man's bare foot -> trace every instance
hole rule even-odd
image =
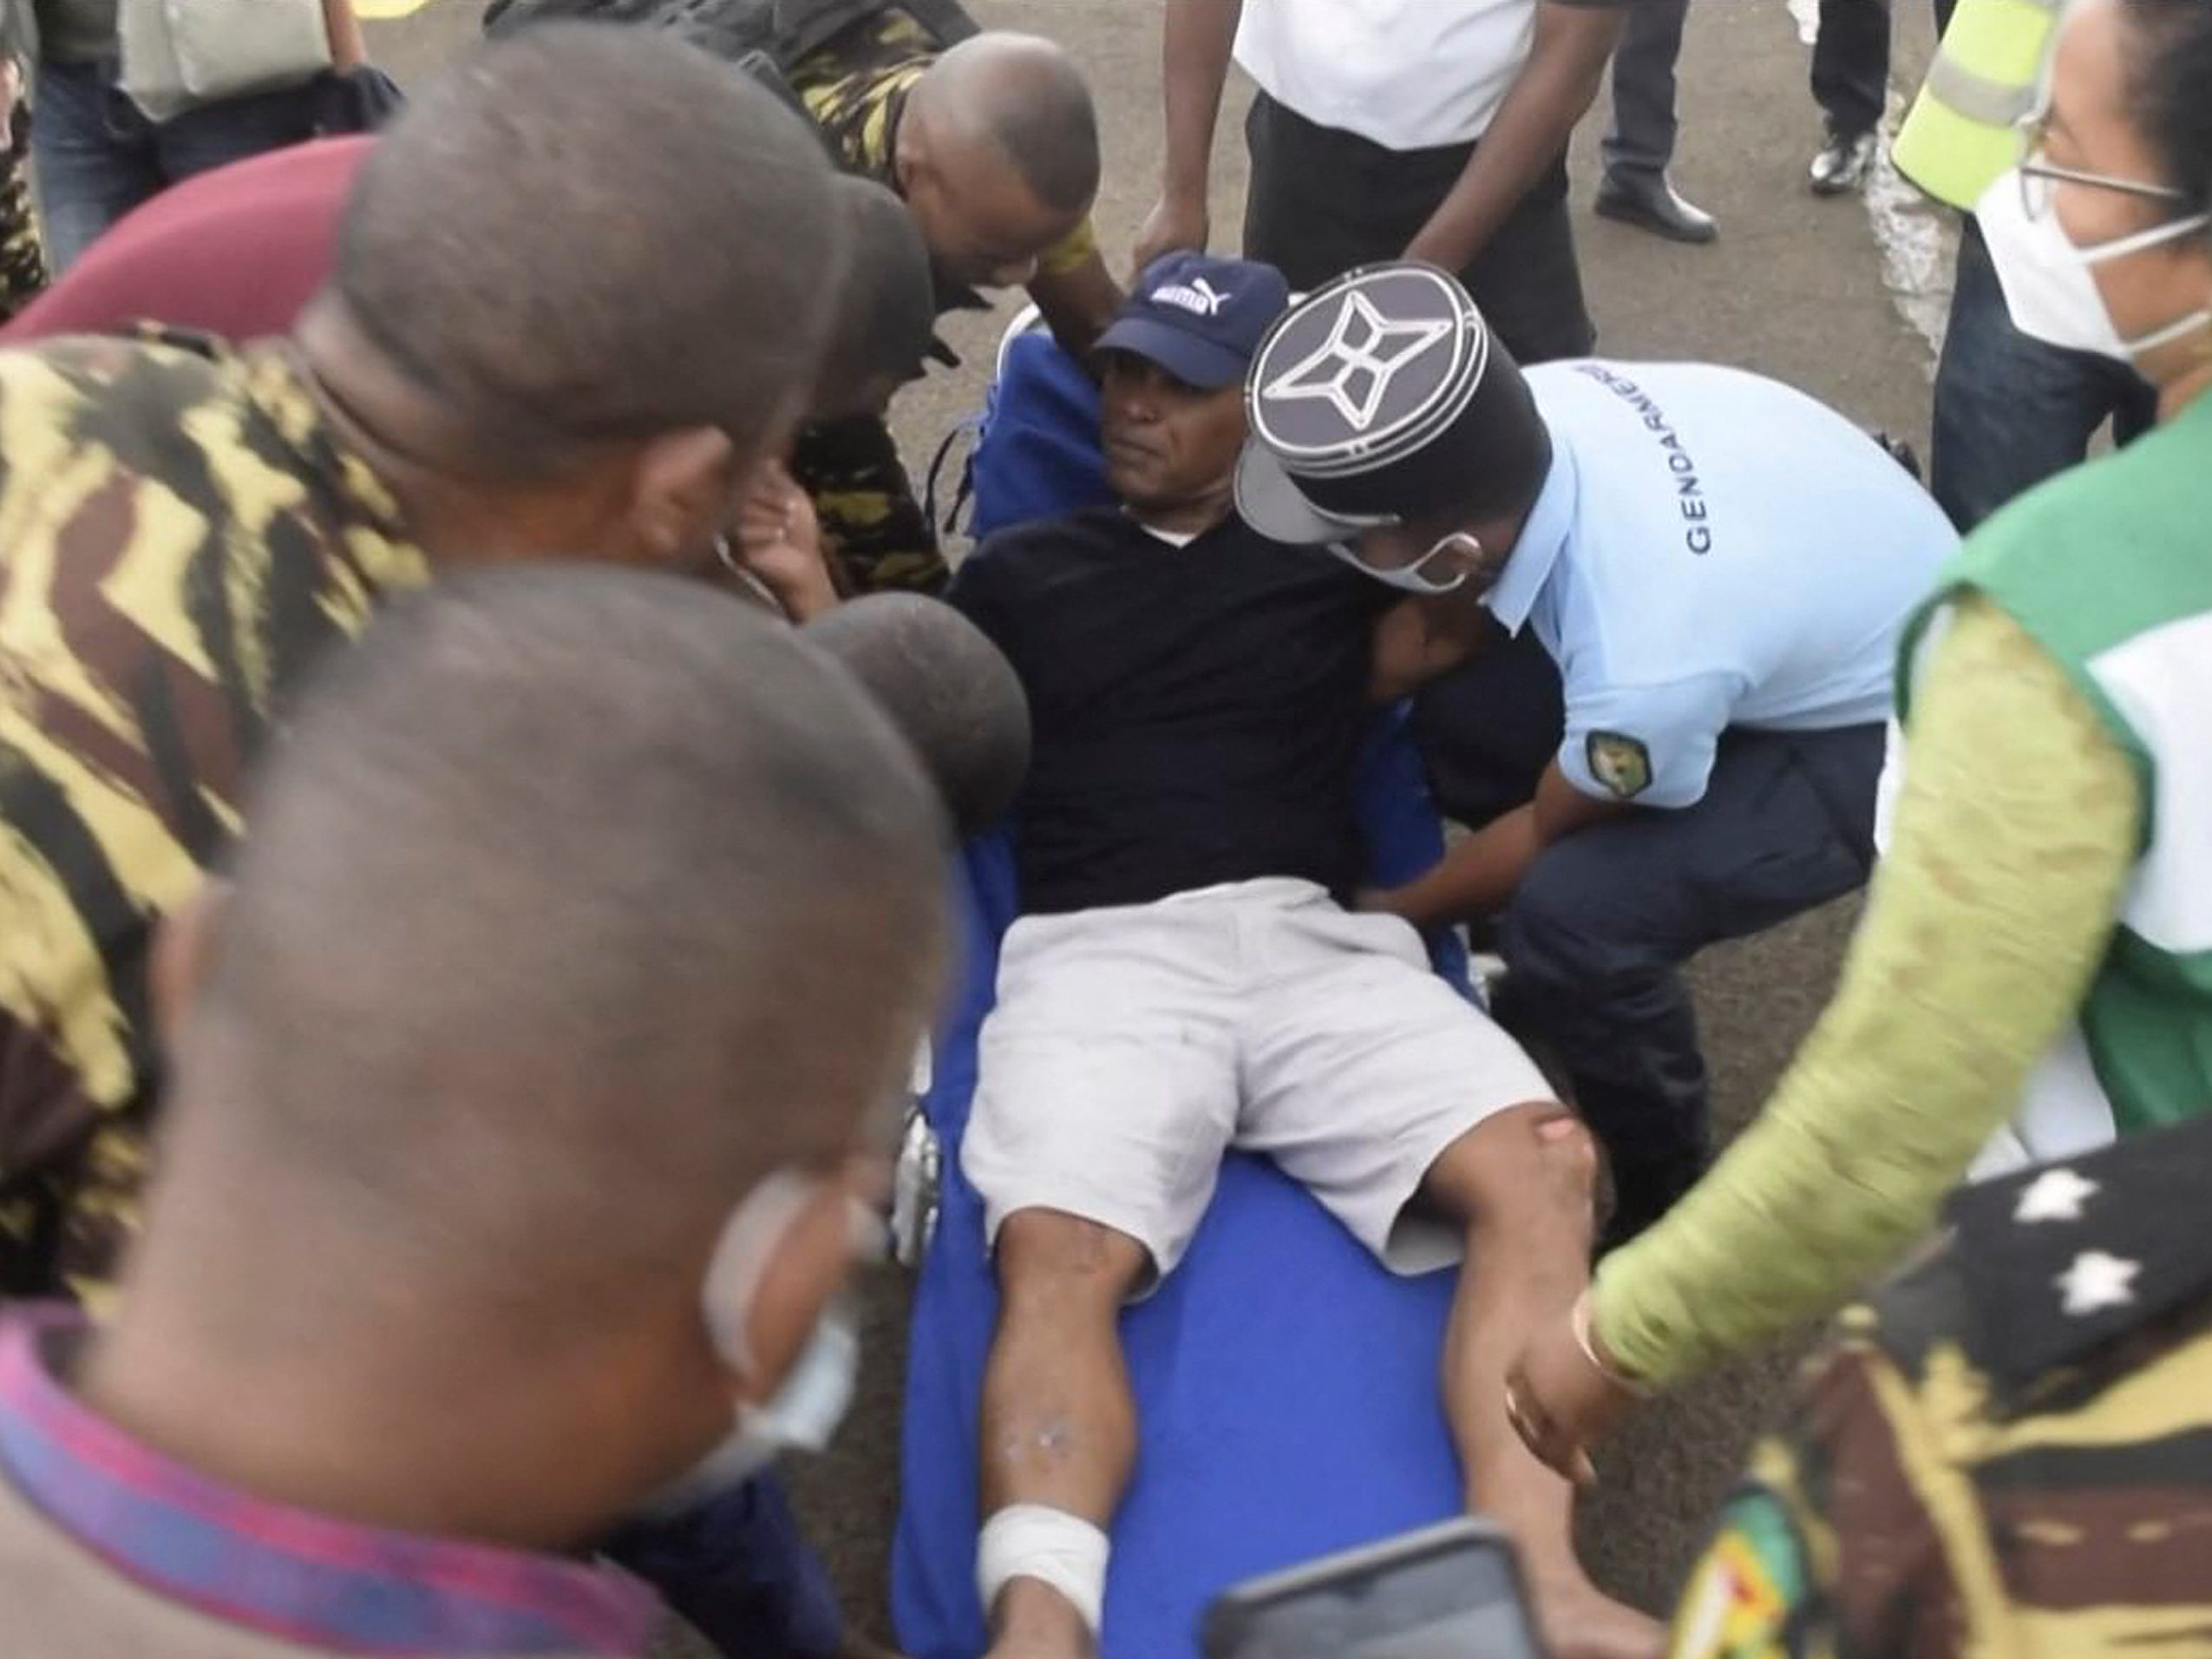
[[[1586,1579],[1577,1575],[1560,1581],[1532,1580],[1530,1587],[1540,1625],[1552,1659],[1656,1659],[1665,1649],[1666,1629],[1659,1622],[1603,1595]]]
[[[991,1611],[994,1641],[985,1659],[1097,1659],[1097,1645],[1083,1617],[1064,1596],[1037,1580],[1016,1577],[1006,1584]]]

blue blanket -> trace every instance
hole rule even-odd
[[[1187,1260],[1155,1296],[1124,1315],[1122,1331],[1142,1425],[1136,1477],[1116,1525],[1104,1633],[1106,1651],[1122,1659],[1176,1659],[1194,1652],[1198,1616],[1210,1597],[1237,1580],[1458,1513],[1462,1485],[1436,1393],[1440,1345],[1454,1281],[1447,1273],[1407,1281],[1386,1274],[1319,1205],[1261,1160],[1234,1154]],[[956,1152],[976,1083],[977,1034],[993,1000],[998,941],[1018,910],[1010,842],[1001,834],[970,846],[962,876],[964,946],[957,999],[940,1033],[927,1111],[947,1150],[939,1227],[918,1283],[906,1392],[902,1504],[893,1550],[893,1613],[902,1648],[915,1659],[973,1659],[987,1644],[974,1578],[979,1396],[997,1302],[977,1195],[962,1177]],[[1063,463],[1081,472],[1086,445],[1060,441],[1085,410],[1088,387],[1047,342],[1022,340],[1010,355],[978,458],[977,504],[992,526],[1082,501],[1081,488],[1038,489]],[[1400,718],[1378,721],[1356,790],[1376,881],[1393,885],[1422,872],[1442,854],[1441,830]],[[993,430],[1019,434],[1022,462],[1009,489],[989,486]],[[1465,987],[1463,955],[1448,937],[1434,946],[1439,968]],[[1005,424],[1009,405],[1057,410],[1036,426]]]

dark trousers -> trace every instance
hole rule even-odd
[[[1690,0],[1644,0],[1630,7],[1612,68],[1613,118],[1602,144],[1603,166],[1607,179],[1654,180],[1666,173],[1672,159],[1679,133],[1677,69]]]
[[[1835,135],[1849,140],[1875,130],[1885,108],[1891,49],[1892,16],[1889,0],[1820,0],[1816,36],[1812,55],[1811,92]]]
[[[825,1565],[802,1534],[777,1475],[771,1470],[680,1515],[632,1525],[605,1546],[602,1552],[656,1588],[666,1603],[727,1659],[830,1659],[842,1646],[842,1619]]]
[[[1252,166],[1244,233],[1244,255],[1277,266],[1296,292],[1309,290],[1351,268],[1398,257],[1443,202],[1464,170],[1472,145],[1399,152],[1307,120],[1262,94],[1253,102],[1246,127]],[[1523,364],[1588,354],[1595,340],[1583,292],[1567,203],[1568,180],[1563,155],[1501,226],[1486,248],[1459,274],[1499,339]]]
[[[1612,1157],[1623,1209],[1649,1221],[1693,1181],[1708,1157],[1708,1083],[1691,998],[1679,970],[1706,945],[1763,931],[1862,885],[1870,869],[1875,797],[1885,749],[1883,727],[1870,725],[1818,732],[1731,731],[1724,735],[1705,797],[1689,809],[1635,812],[1581,830],[1544,851],[1498,921],[1494,944],[1508,966],[1497,1013],[1517,1033],[1550,1047],[1567,1076],[1576,1105]],[[1528,797],[1522,781],[1501,777],[1495,796]]]
[[[1931,469],[1933,493],[1962,534],[2041,481],[2082,462],[2093,435],[2110,418],[2118,441],[2125,443],[2150,428],[2156,416],[2156,395],[2130,368],[2100,356],[2052,347],[2013,327],[1990,254],[1975,222],[1970,217],[1962,230],[1948,329],[1935,384]]]
[[[49,263],[59,275],[114,221],[172,184],[220,166],[310,138],[316,133],[317,95],[304,88],[232,99],[154,124],[116,89],[117,65],[113,60],[96,63],[43,62],[38,69],[31,146]]]

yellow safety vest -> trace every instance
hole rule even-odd
[[[1994,180],[2022,159],[2021,121],[2034,110],[2064,0],[1960,0],[1927,77],[1893,145],[1893,159],[1900,171],[1927,193],[1960,210],[1971,210]]]

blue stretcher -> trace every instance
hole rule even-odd
[[[1233,1581],[1443,1518],[1462,1510],[1461,1479],[1437,1396],[1438,1356],[1454,1280],[1448,1272],[1408,1281],[1388,1275],[1321,1207],[1262,1159],[1230,1157],[1212,1207],[1178,1273],[1122,1321],[1142,1431],[1135,1479],[1116,1524],[1103,1639],[1117,1659],[1177,1659],[1194,1653],[1201,1608]],[[940,1211],[917,1287],[905,1403],[902,1505],[893,1545],[893,1607],[901,1647],[914,1659],[973,1659],[988,1643],[974,1580],[979,1396],[997,1302],[978,1197],[961,1175],[957,1151],[976,1082],[978,1030],[993,1001],[998,941],[1018,911],[1010,831],[971,844],[961,882],[964,944],[957,998],[939,1037],[924,1111],[944,1148]],[[1105,498],[1090,384],[1047,338],[1022,333],[1008,342],[971,469],[978,534]],[[1442,856],[1442,831],[1400,713],[1382,716],[1362,762],[1357,795],[1375,880],[1388,885],[1411,879]],[[1468,965],[1456,940],[1434,941],[1436,967],[1466,991]]]

